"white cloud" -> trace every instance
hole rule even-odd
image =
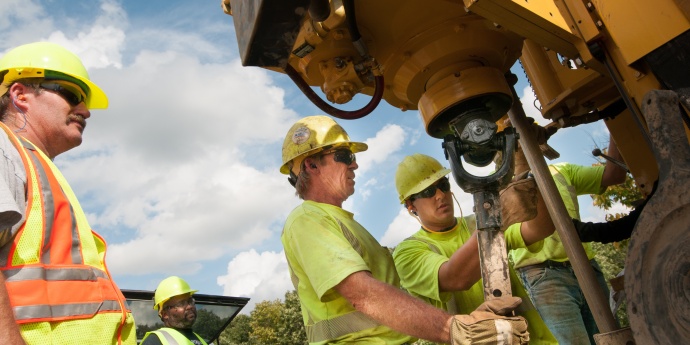
[[[375,166],[387,160],[390,156],[392,154],[400,150],[404,145],[406,137],[406,133],[400,125],[388,124],[379,131],[377,132],[375,137],[366,140],[366,144],[368,145],[368,150],[357,155],[359,168],[358,173],[362,174]]]
[[[286,292],[294,289],[292,285],[284,252],[267,252],[257,253],[253,248],[249,251],[238,254],[227,266],[227,275],[217,277],[217,283],[222,286],[224,295],[240,297],[250,297],[251,299],[242,312],[249,313],[258,301],[283,299]]]
[[[536,123],[543,126],[551,122],[551,120],[548,120],[543,117],[540,111],[537,107],[539,103],[536,99],[534,92],[530,85],[524,87],[520,101],[525,112],[527,117],[530,117],[534,119]]]
[[[411,216],[408,213],[404,207],[400,206],[400,211],[388,227],[379,242],[383,246],[392,248],[398,245],[401,241],[410,236],[420,229],[420,223]]]
[[[196,274],[204,264],[276,238],[285,216],[299,201],[283,176],[277,173],[282,137],[297,115],[283,105],[284,91],[276,87],[266,71],[242,67],[237,59],[221,63],[203,62],[195,50],[174,40],[172,46],[158,45],[159,50],[140,50],[125,62],[121,53],[129,48],[127,15],[115,3],[103,2],[99,16],[69,37],[60,30],[47,36],[79,54],[90,69],[92,80],[105,90],[111,103],[107,110],[94,110],[89,120],[82,146],[59,157],[56,161],[78,195],[94,228],[109,241],[108,264],[113,275]],[[147,33],[137,32],[139,38]]]

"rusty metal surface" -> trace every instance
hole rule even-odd
[[[625,292],[628,297],[628,315],[636,344],[690,344],[690,193],[690,149],[679,111],[678,95],[672,91],[652,90],[643,99],[643,113],[648,125],[654,153],[659,165],[660,175],[656,192],[650,200],[639,218],[632,236],[626,262]]]
[[[506,296],[512,296],[507,255],[506,245],[503,233],[498,229],[489,229],[487,230],[478,230],[478,239],[481,271],[485,300],[490,300],[497,297]]]

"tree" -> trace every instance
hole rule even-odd
[[[299,297],[295,289],[287,292],[285,295],[285,301],[278,326],[279,344],[284,345],[289,345],[308,344],[306,334]]]
[[[254,310],[250,313],[251,319],[250,324],[253,331],[249,334],[250,344],[278,344],[281,335],[278,334],[277,329],[281,316],[283,305],[280,300],[277,299],[272,301],[264,301],[257,303]]]
[[[226,345],[250,345],[249,336],[252,331],[251,324],[251,317],[247,315],[243,314],[239,314],[234,318],[229,326],[222,332],[219,343]]]
[[[216,333],[224,324],[224,323],[219,316],[209,311],[202,308],[197,310],[197,319],[193,326],[193,331],[198,334],[204,339],[209,340],[216,335]]]

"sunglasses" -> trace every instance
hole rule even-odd
[[[166,305],[165,307],[168,309],[183,309],[187,307],[188,306],[195,306],[195,299],[190,297],[189,299],[183,300],[172,305]]]
[[[356,161],[356,157],[354,153],[347,149],[338,149],[329,151],[323,153],[323,155],[325,155],[333,153],[334,155],[334,161],[338,162],[343,163],[349,166],[350,165],[354,162]]]
[[[57,93],[59,95],[64,99],[72,106],[76,106],[81,103],[85,101],[85,96],[74,86],[59,82],[55,81],[50,81],[38,84],[40,88]]]
[[[436,193],[437,188],[438,189],[445,193],[446,192],[450,191],[451,186],[449,181],[447,177],[444,177],[437,182],[437,183],[430,186],[418,193],[411,195],[410,197],[412,201],[416,199],[425,198],[433,197]]]

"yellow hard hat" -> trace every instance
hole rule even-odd
[[[404,158],[402,162],[398,165],[395,177],[396,188],[399,195],[400,202],[403,203],[412,195],[420,192],[451,172],[451,170],[443,167],[436,159],[427,155],[417,153]]]
[[[79,58],[73,53],[58,44],[46,42],[36,42],[17,47],[6,53],[0,60],[0,96],[5,94],[12,83],[19,79],[30,78],[43,78],[51,80],[64,80],[72,82],[80,86],[86,95],[85,105],[90,109],[103,109],[108,107],[108,100],[104,91],[90,80],[87,71]]]
[[[153,309],[160,310],[160,306],[173,297],[189,293],[189,294],[193,294],[199,290],[192,290],[186,281],[179,277],[175,276],[170,276],[159,283],[154,295],[154,304]]]
[[[282,159],[283,163],[280,169],[281,173],[286,174],[290,173],[289,163],[294,160],[295,164],[299,166],[304,158],[317,153],[321,151],[336,147],[347,147],[354,153],[365,151],[369,148],[366,143],[352,142],[345,130],[330,117],[320,115],[306,117],[299,120],[291,127],[286,136],[282,148]]]

